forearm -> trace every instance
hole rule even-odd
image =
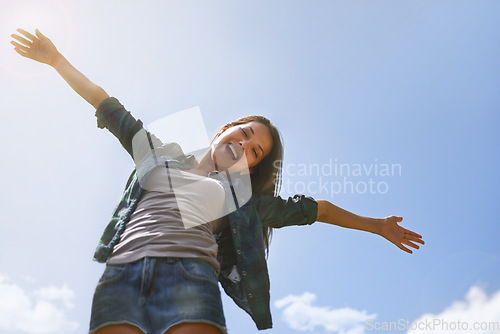
[[[96,109],[103,100],[109,96],[102,88],[91,81],[69,63],[69,61],[61,54],[59,52],[51,65],[71,87],[76,92],[81,96]]]
[[[381,234],[382,224],[382,220],[380,219],[361,216],[350,212],[339,207],[325,200],[317,199],[318,207],[318,214],[317,221],[318,221],[347,228],[355,229],[370,232],[376,234]]]

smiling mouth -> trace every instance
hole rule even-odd
[[[236,151],[234,147],[230,142],[228,145],[227,143],[227,150],[233,157],[232,159],[236,161],[237,159],[237,155]]]

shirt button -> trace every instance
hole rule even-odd
[[[254,296],[250,293],[248,295],[249,300],[250,299]]]
[[[237,252],[238,255],[241,255],[241,250],[238,249]]]
[[[235,229],[233,229],[233,233],[236,234],[237,232],[237,230]]]

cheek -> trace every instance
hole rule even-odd
[[[251,154],[247,154],[247,162],[249,166],[250,167],[254,167],[260,163],[262,159],[257,158],[252,154],[254,153],[249,153]]]

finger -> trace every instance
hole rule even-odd
[[[30,48],[24,46],[14,41],[11,41],[11,45],[12,43],[15,47],[16,48],[21,50],[27,53],[28,51],[29,53]]]
[[[48,38],[44,35],[37,29],[36,28],[35,32],[38,38],[40,38],[42,40],[48,40]]]
[[[25,39],[24,38],[14,34],[11,34],[11,37],[26,45],[26,46],[30,46],[32,43],[32,42]]]
[[[412,242],[408,240],[404,240],[401,242],[409,246],[414,248],[419,249],[419,246]]]
[[[412,254],[412,251],[401,244],[396,246],[400,247],[399,248],[408,253]]]
[[[26,31],[20,28],[18,28],[17,31],[21,33],[28,38],[33,41],[37,40],[37,37]]]
[[[20,50],[16,48],[14,48],[15,51],[22,56],[25,57],[32,59],[32,57],[28,54],[27,53]]]
[[[417,233],[412,231],[405,228],[403,228],[405,232],[412,235],[417,237],[422,238],[422,236],[421,235]]]
[[[409,241],[410,240],[423,244],[425,244],[425,242],[419,238],[409,234],[405,234],[405,239],[406,237]]]

